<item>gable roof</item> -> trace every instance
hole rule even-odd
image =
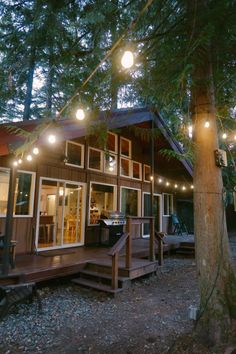
[[[140,108],[136,109],[131,109],[119,110],[108,112],[101,112],[99,115],[97,120],[91,123],[95,126],[103,121],[106,125],[108,130],[120,128],[126,128],[124,127],[135,125],[154,120],[155,126],[159,128],[162,134],[174,151],[178,153],[184,153],[180,145],[173,136],[170,130],[167,126],[164,120],[159,113],[146,108]],[[38,125],[43,122],[40,120],[31,120],[29,121],[25,121],[14,123],[0,125],[0,156],[8,155],[14,147],[24,142],[23,138],[17,135],[10,133],[5,127],[15,126],[21,128],[30,132],[35,130]],[[86,134],[88,124],[86,120],[80,121],[65,119],[60,121],[60,128],[55,128],[61,132],[59,140],[70,140],[87,135]],[[193,169],[191,164],[187,159],[182,159],[181,162],[192,177]],[[42,136],[39,139],[39,145],[44,143]]]

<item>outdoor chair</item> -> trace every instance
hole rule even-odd
[[[188,231],[186,225],[178,218],[176,214],[172,214],[171,216],[172,220],[172,225],[173,223],[174,231],[173,229],[174,234],[181,235],[181,237],[183,233],[186,233],[188,236]]]

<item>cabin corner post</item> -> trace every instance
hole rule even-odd
[[[10,245],[12,236],[13,224],[14,199],[15,192],[16,178],[16,170],[13,166],[10,169],[10,178],[9,183],[8,198],[7,211],[5,229],[4,245],[3,250],[3,259],[2,274],[4,275],[8,275],[9,271],[10,255]]]
[[[132,218],[128,216],[127,219],[127,229],[126,229],[128,234],[129,234],[126,245],[126,268],[131,268],[132,264],[132,231]]]

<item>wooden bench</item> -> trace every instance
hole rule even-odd
[[[9,261],[12,268],[16,267],[15,266],[15,257],[16,247],[17,241],[13,240],[10,241],[9,250]],[[0,253],[1,263],[3,259],[4,239],[5,235],[1,234],[0,237]]]

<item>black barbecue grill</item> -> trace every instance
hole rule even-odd
[[[126,221],[124,213],[117,211],[103,211],[99,220],[100,228],[100,243],[101,245],[112,246],[116,243],[124,231],[124,226],[126,223]]]

